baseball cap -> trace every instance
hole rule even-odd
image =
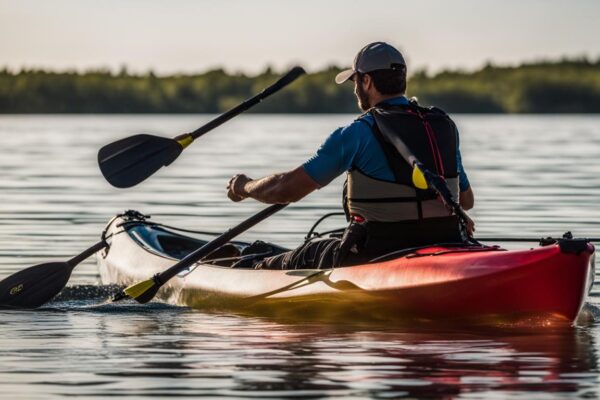
[[[367,73],[375,70],[386,69],[393,69],[399,66],[406,66],[405,60],[400,52],[395,48],[389,44],[384,42],[375,42],[367,45],[359,51],[354,60],[352,68],[341,72],[336,76],[335,81],[337,84],[341,84],[352,78],[356,72],[363,73]]]

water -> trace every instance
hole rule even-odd
[[[3,398],[43,399],[79,396],[90,398],[202,397],[271,398],[518,398],[594,398],[599,396],[598,352],[600,327],[597,288],[574,327],[517,326],[469,327],[423,325],[399,326],[304,324],[223,314],[212,314],[156,303],[144,306],[128,304],[111,305],[105,301],[115,288],[97,286],[97,268],[91,259],[76,268],[69,287],[56,301],[35,312],[0,312],[0,388]],[[225,186],[230,176],[241,171],[253,177],[293,168],[305,160],[332,129],[348,122],[350,116],[241,116],[201,138],[173,164],[139,186],[126,191],[112,188],[99,176],[95,154],[101,145],[140,131],[170,136],[195,129],[212,116],[0,116],[0,278],[24,267],[54,259],[65,260],[95,243],[109,217],[130,207],[152,215],[157,221],[186,228],[222,231],[264,207],[251,201],[234,204],[225,199]],[[570,229],[576,236],[600,236],[598,201],[600,194],[600,116],[458,116],[463,160],[476,195],[476,206],[472,213],[480,236],[557,236]],[[299,243],[314,220],[322,214],[339,210],[341,179],[272,217],[242,237],[250,240],[265,237],[289,247]],[[326,225],[333,228],[342,225],[340,218]]]

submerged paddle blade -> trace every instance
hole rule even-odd
[[[72,266],[64,262],[52,262],[33,266],[18,272],[0,281],[0,308],[8,308],[31,309],[37,308],[49,301],[59,293],[66,285],[70,277],[72,270]]]
[[[182,152],[184,145],[175,140],[146,134],[139,134],[112,143],[101,148],[98,154],[98,161],[101,172],[110,184],[119,188],[126,188],[134,186],[148,178],[162,167],[171,164]],[[190,145],[186,141],[185,145]]]
[[[427,181],[423,172],[416,162],[413,169],[412,178],[412,180],[415,187],[419,189],[424,189],[422,190],[428,189],[428,185]]]
[[[118,296],[117,295],[116,299],[124,298],[124,297],[128,296],[135,300],[139,303],[144,304],[150,301],[157,293],[161,286],[154,276],[153,278],[137,283],[128,287],[123,290],[123,294],[127,296]]]

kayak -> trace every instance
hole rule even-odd
[[[594,280],[594,246],[585,239],[546,239],[539,247],[521,250],[508,250],[475,242],[469,245],[445,244],[402,250],[380,257],[366,264],[328,269],[256,270],[243,261],[286,250],[269,243],[230,242],[166,283],[156,297],[168,303],[201,309],[280,317],[332,319],[340,318],[389,320],[414,318],[425,319],[477,319],[497,321],[536,317],[575,321]],[[146,279],[166,269],[210,240],[192,237],[149,220],[137,211],[115,216],[108,224],[103,235],[109,243],[108,247],[96,255],[102,283],[126,286]]]

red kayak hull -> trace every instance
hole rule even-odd
[[[360,315],[385,320],[409,318],[444,319],[487,319],[538,316],[574,321],[581,309],[593,279],[593,262],[594,246],[580,240],[575,248],[557,243],[528,250],[505,250],[487,247],[482,248],[428,247],[388,261],[324,270],[299,270],[285,271],[238,269],[199,263],[193,269],[169,281],[159,293],[158,298],[175,304],[210,310],[225,310],[282,317],[354,318]],[[127,233],[113,236],[110,248],[97,257],[103,283],[127,285],[146,279],[174,264],[176,259],[161,251],[160,243],[173,243],[190,238],[145,223],[137,225],[129,221]],[[116,219],[107,229],[108,234],[123,230],[122,219]]]
[[[454,261],[448,256],[429,261],[426,266],[420,264],[419,269],[424,280],[435,279],[439,272],[440,263],[455,263],[459,265],[474,265],[479,262],[485,262],[490,273],[469,277],[468,273],[456,280],[411,287],[394,293],[395,308],[400,312],[411,313],[433,317],[460,317],[477,315],[542,314],[549,314],[561,317],[572,321],[577,317],[585,300],[590,272],[589,254],[566,254],[561,252],[558,244],[542,248],[526,251],[511,251],[478,261],[476,254],[458,255]]]

